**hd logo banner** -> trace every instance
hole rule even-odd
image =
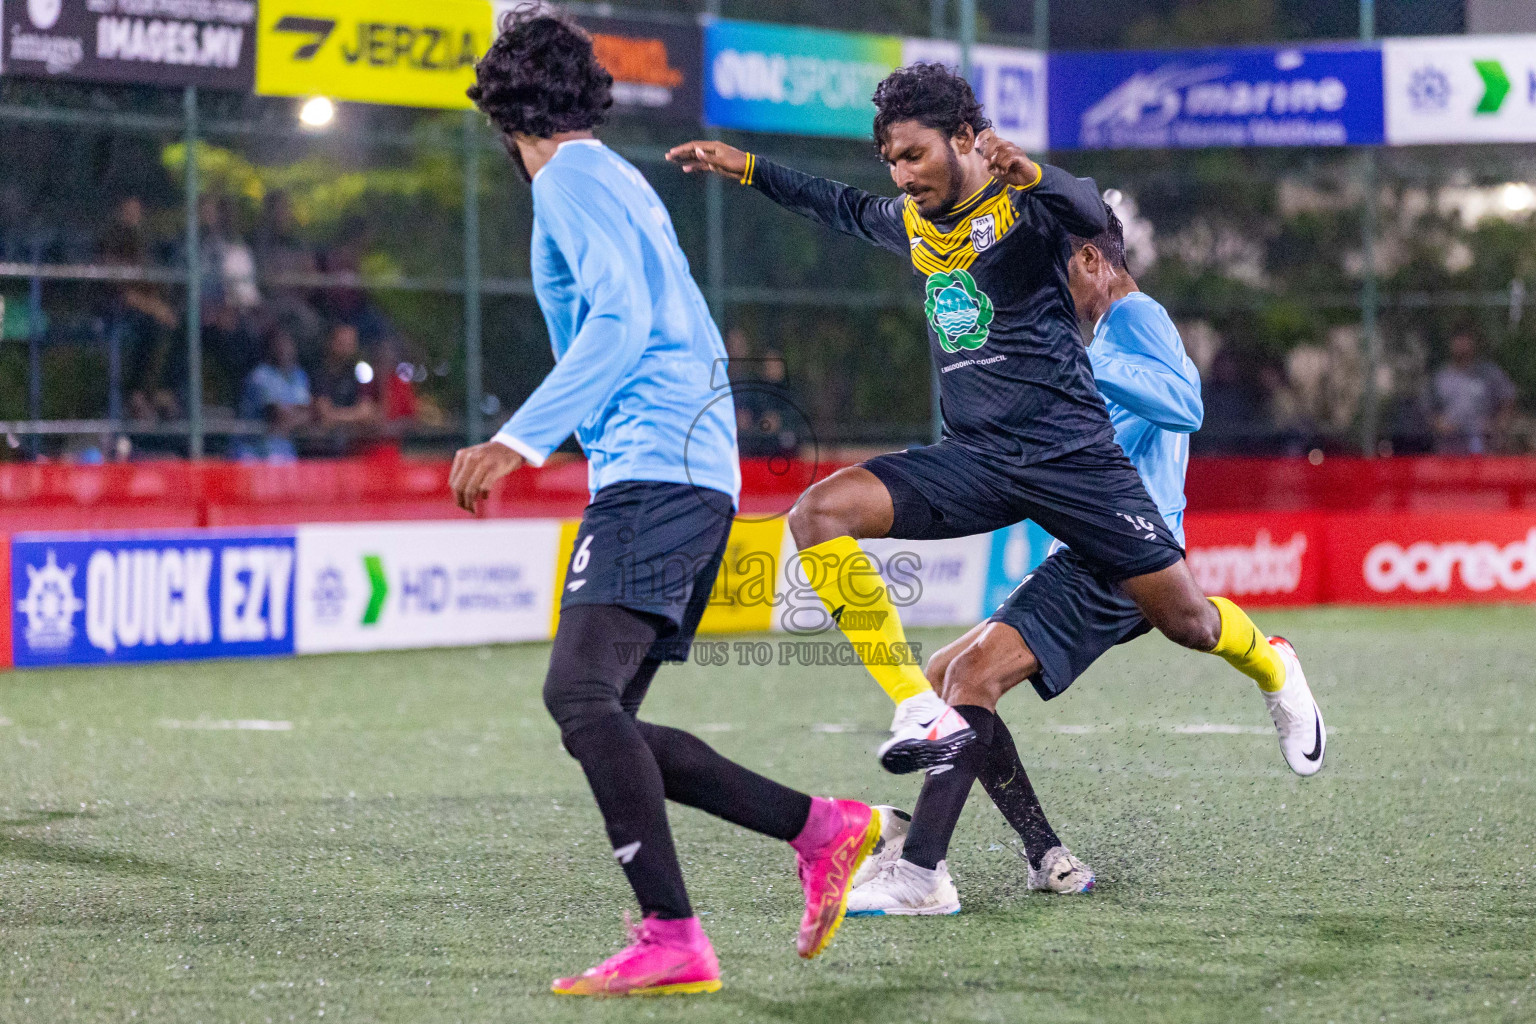
[[[254,79],[256,0],[0,0],[4,72],[10,75],[80,81],[177,87],[186,85],[249,92]]]
[[[26,667],[293,654],[294,649],[293,606],[295,550],[292,532],[230,534],[218,530],[186,533],[93,534],[22,534],[11,539],[11,625],[16,666]]]
[[[489,0],[437,0],[431,4],[406,0],[266,0],[261,4],[255,91],[263,95],[292,96],[324,95],[338,100],[433,108],[466,109],[472,106],[465,93],[474,80],[474,66],[492,42],[492,9]]]
[[[559,520],[497,520],[482,522],[439,522],[320,524],[298,526],[297,650],[300,654],[448,646],[547,639],[550,635],[560,529]]]
[[[1386,89],[1387,140],[1391,145],[1536,141],[1536,35],[1511,35],[1389,39],[1384,42]]]
[[[1049,58],[1049,111],[1051,150],[1237,147],[1377,145],[1384,140],[1382,53],[1378,47],[1341,45],[1172,51],[1052,53]]]

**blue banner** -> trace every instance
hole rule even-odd
[[[1355,46],[1267,47],[1158,52],[1052,53],[1049,60],[1050,149],[1142,149],[1265,146],[1332,146],[1381,144],[1384,139],[1383,66],[1380,48]]]
[[[97,534],[20,534],[11,541],[11,608],[15,665],[22,667],[281,655],[293,654],[294,533],[288,530],[268,532],[207,531]]]

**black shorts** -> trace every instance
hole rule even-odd
[[[1030,680],[1043,700],[1049,700],[1065,691],[1090,665],[1111,648],[1147,633],[1152,628],[1135,603],[1112,583],[1093,573],[1084,559],[1068,548],[1051,555],[1015,589],[989,620],[1014,627],[1035,656],[1041,668]]]
[[[670,661],[685,661],[724,557],[735,509],[729,494],[677,483],[630,481],[603,487],[586,507],[568,565],[561,597],[561,609],[576,605],[612,605],[655,616],[660,629],[652,655]]]
[[[880,456],[862,464],[883,482],[891,496],[895,514],[889,537],[916,540],[952,538],[990,532],[1029,519],[1074,550],[1100,578],[1116,582],[1167,568],[1184,558],[1183,548],[1167,526],[1130,461],[1116,443],[1107,440],[1034,465],[1013,465],[947,438],[938,444]]]

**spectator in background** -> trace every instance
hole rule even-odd
[[[349,324],[335,324],[329,332],[325,357],[316,375],[314,405],[317,422],[331,432],[323,446],[327,454],[342,455],[354,448],[357,441],[374,432],[381,423],[383,410],[378,399],[378,383],[374,366],[361,358],[358,331]]]
[[[275,190],[266,196],[254,239],[254,255],[256,266],[263,277],[301,278],[318,274],[319,267],[315,251],[302,237],[290,197],[282,190]],[[262,308],[263,323],[283,327],[306,351],[319,351],[324,325],[307,289],[299,286],[269,284]]]
[[[226,402],[260,359],[261,354],[256,317],[261,300],[252,248],[238,235],[236,206],[226,197],[206,196],[199,205],[202,233],[200,257],[203,285],[202,306],[205,350],[210,362],[225,382],[221,389],[216,382],[211,391],[216,396],[222,391]]]
[[[174,332],[181,321],[157,285],[141,281],[126,281],[116,289],[104,319],[110,345],[117,345],[121,353],[127,412],[132,418],[143,421],[174,417],[180,412],[172,381],[175,362],[173,356]],[[101,256],[106,265],[140,271],[148,269],[150,246],[143,201],[131,195],[121,202],[100,241]]]
[[[280,326],[269,329],[265,342],[265,359],[251,371],[245,382],[239,408],[241,419],[261,420],[267,425],[264,437],[244,439],[237,447],[238,457],[288,463],[296,458],[293,431],[313,421],[313,405],[309,378],[299,363],[297,346],[291,335]]]
[[[1437,452],[1444,454],[1482,454],[1499,449],[1513,414],[1517,391],[1507,374],[1491,360],[1479,357],[1477,337],[1470,330],[1461,329],[1452,337],[1449,362],[1437,371],[1431,383],[1431,401]]]

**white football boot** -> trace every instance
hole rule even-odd
[[[853,889],[848,898],[847,917],[955,915],[960,911],[959,896],[943,860],[932,871],[900,858],[885,863],[873,879]]]
[[[1280,748],[1289,767],[1299,776],[1309,776],[1318,772],[1323,766],[1326,743],[1326,731],[1322,716],[1307,682],[1297,655],[1292,645],[1282,637],[1272,637],[1269,642],[1285,666],[1286,676],[1282,690],[1262,694],[1279,735]]]
[[[1091,891],[1095,883],[1095,876],[1092,870],[1077,858],[1067,848],[1058,845],[1050,849],[1042,856],[1040,869],[1030,868],[1028,883],[1030,890],[1047,891],[1060,894],[1077,894]]]
[[[975,739],[975,733],[967,721],[930,690],[901,702],[897,707],[892,724],[892,737],[881,746],[878,753],[882,765],[887,771],[897,774],[939,768],[947,770],[956,754]]]
[[[890,805],[878,805],[875,809],[880,813],[881,835],[874,848],[860,866],[853,879],[853,884],[855,888],[873,879],[884,865],[900,858],[911,823],[911,815],[903,810]]]

